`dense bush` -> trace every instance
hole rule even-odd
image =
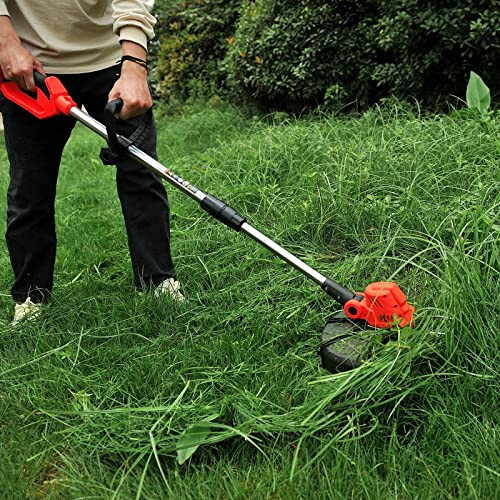
[[[463,96],[470,70],[477,71],[498,93],[500,57],[500,2],[496,0],[447,0],[439,2],[427,0],[393,0],[388,2],[380,2],[380,17],[374,31],[376,36],[374,40],[376,55],[371,73],[371,79],[380,88],[379,95],[393,94],[402,98],[413,96],[429,100],[437,97],[452,94]]]
[[[158,3],[159,32],[158,74],[159,88],[164,96],[184,99],[201,87],[208,94],[217,93],[230,87],[235,95],[248,95],[271,107],[293,109],[324,103],[336,107],[354,102],[364,107],[389,94],[402,99],[413,97],[428,103],[450,95],[463,96],[470,69],[482,75],[494,94],[499,91],[500,73],[500,0],[444,0],[438,3],[427,0],[391,0],[384,2],[372,0],[222,0],[163,0]]]
[[[162,0],[156,3],[155,12],[158,22],[156,29],[157,36],[156,45],[157,66],[156,70],[157,90],[162,97],[169,99],[183,100],[193,93],[203,93],[212,94],[225,86],[226,74],[224,67],[224,58],[231,41],[230,37],[234,32],[236,22],[238,18],[240,4],[239,0]]]
[[[236,88],[241,88],[261,100],[271,101],[279,106],[321,103],[327,90],[330,98],[354,98],[362,102],[368,101],[370,90],[363,78],[372,56],[371,43],[374,10],[369,0],[357,0],[347,2],[340,0],[246,0],[235,37],[236,41],[228,57],[231,79]]]

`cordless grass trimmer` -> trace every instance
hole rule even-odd
[[[333,372],[354,368],[360,365],[369,343],[361,333],[369,328],[390,329],[395,326],[402,327],[412,324],[414,308],[407,303],[406,297],[397,284],[390,282],[378,282],[368,285],[363,293],[354,293],[323,275],[250,225],[244,216],[214,196],[205,193],[135,146],[131,140],[116,133],[115,115],[124,104],[120,99],[112,101],[105,108],[105,126],[80,109],[59,80],[53,76],[46,77],[35,72],[36,95],[24,92],[13,82],[5,81],[0,70],[0,90],[6,98],[40,119],[47,119],[61,114],[72,117],[107,140],[112,152],[117,155],[126,154],[158,175],[163,179],[197,202],[203,210],[233,230],[246,234],[319,285],[319,287],[343,307],[343,311],[335,316],[327,324],[323,332],[321,354],[323,366]]]

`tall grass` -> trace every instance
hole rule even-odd
[[[350,118],[323,117],[314,120],[246,119],[234,111],[201,110],[176,119],[160,119],[160,158],[198,186],[220,197],[248,216],[249,221],[333,279],[357,291],[375,280],[396,280],[418,310],[416,328],[385,345],[374,341],[370,361],[355,371],[332,376],[320,368],[318,354],[320,328],[337,306],[314,285],[249,240],[211,221],[188,200],[170,189],[173,249],[178,273],[190,302],[181,306],[134,292],[124,231],[115,190],[113,170],[100,166],[96,158],[100,140],[78,127],[64,155],[57,202],[59,245],[54,296],[40,322],[14,329],[9,326],[11,273],[4,244],[0,254],[1,321],[0,342],[0,483],[6,496],[121,497],[306,497],[493,498],[497,490],[499,457],[496,436],[498,420],[498,273],[499,137],[470,115],[420,117],[397,107]],[[181,434],[195,424],[201,430],[200,447],[188,462],[179,466],[175,458]],[[0,185],[3,199],[7,183],[6,155],[1,156]]]

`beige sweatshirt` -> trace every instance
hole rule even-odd
[[[128,40],[139,44],[147,49],[147,41],[154,36],[155,19],[150,13],[155,0],[0,0],[0,15],[9,16],[16,32],[25,48],[41,61],[46,72],[64,74],[81,73],[95,71],[111,66],[121,57],[120,41]]]

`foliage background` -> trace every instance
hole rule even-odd
[[[395,0],[384,2],[369,0],[340,1],[335,0],[164,0],[157,3],[157,89],[164,99],[182,102],[190,97],[221,95],[240,100],[251,99],[268,109],[298,110],[320,104],[334,109],[355,103],[358,107],[365,107],[391,95],[403,100],[416,98],[426,105],[454,96],[463,96],[470,71],[481,74],[495,95],[499,90],[500,72],[500,0],[449,0],[437,3],[426,0]]]
[[[224,0],[162,0],[156,3],[156,14],[158,21],[156,29],[157,40],[153,50],[153,56],[156,60],[157,93],[165,99],[172,101],[184,101],[190,96],[195,97],[199,95],[213,95],[227,90],[227,74],[224,61],[229,46],[227,39],[234,32],[239,13],[240,2]]]

